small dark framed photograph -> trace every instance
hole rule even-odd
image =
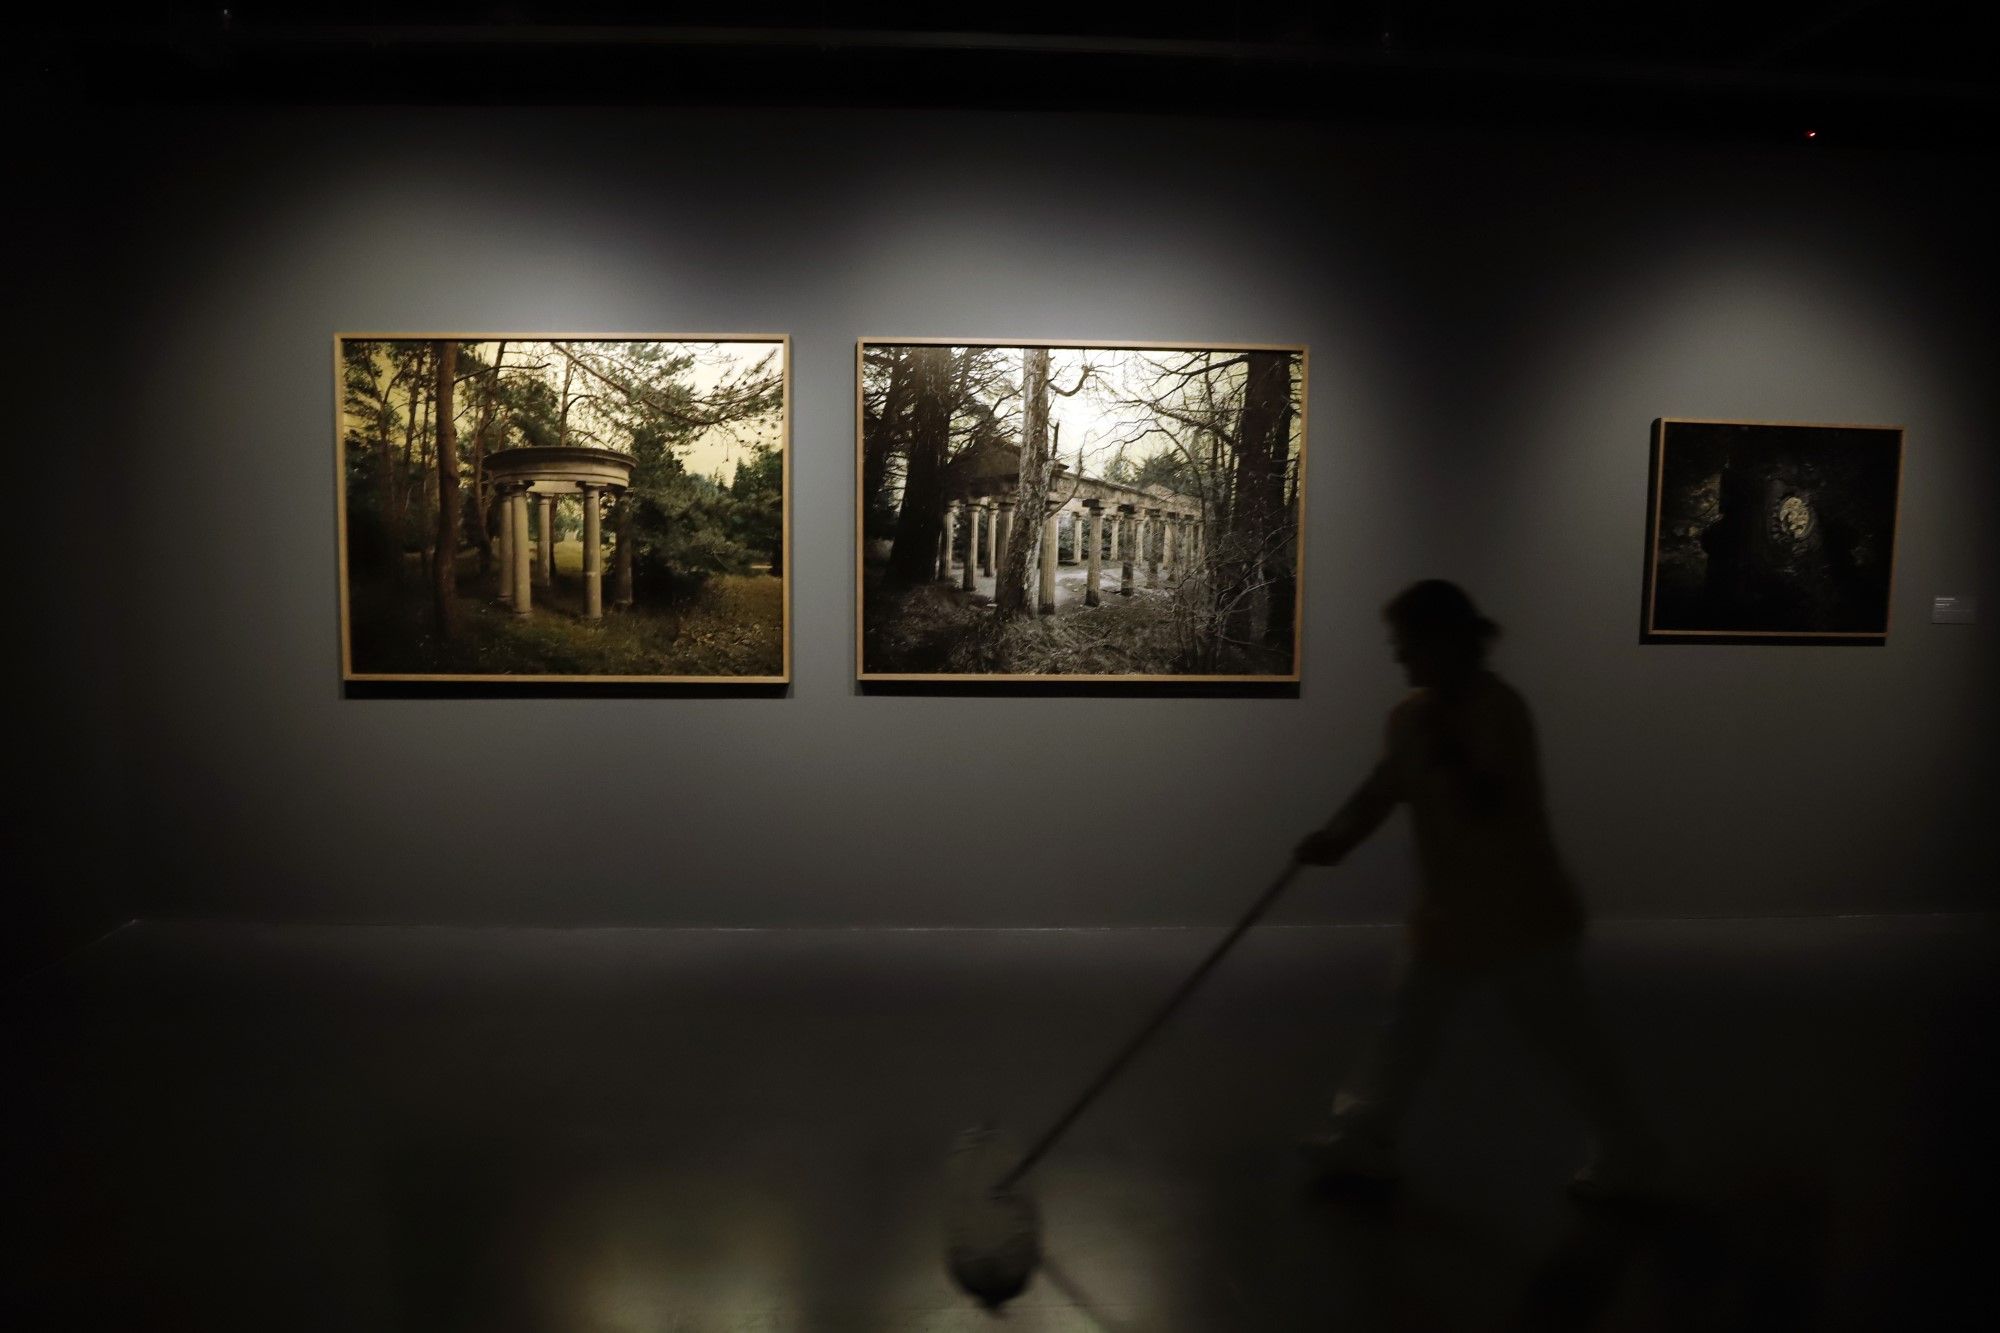
[[[1883,642],[1888,635],[1904,431],[1894,426],[1662,419],[1656,422],[1643,636],[1649,642],[1680,640]]]

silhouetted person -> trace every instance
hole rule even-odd
[[[1396,1175],[1395,1136],[1412,1097],[1437,1052],[1447,1021],[1471,987],[1490,987],[1527,1038],[1551,1061],[1596,1136],[1592,1157],[1571,1181],[1574,1192],[1595,1197],[1644,1190],[1656,1174],[1659,1151],[1596,1017],[1577,967],[1585,915],[1549,832],[1532,719],[1523,698],[1484,665],[1497,628],[1455,584],[1431,579],[1404,590],[1384,610],[1395,653],[1413,690],[1389,715],[1383,756],[1365,781],[1324,826],[1301,842],[1296,855],[1307,864],[1334,865],[1382,825],[1400,803],[1411,806],[1421,881],[1393,1014],[1335,1100],[1332,1128],[1300,1145],[1325,1174],[1386,1180]]]

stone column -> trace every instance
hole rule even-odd
[[[968,498],[964,505],[967,529],[966,534],[966,552],[959,587],[969,593],[975,589],[976,572],[981,550],[981,532],[979,519],[982,506]]]
[[[500,601],[507,602],[514,600],[514,482],[495,482],[494,493],[498,507],[498,526],[500,534]]]
[[[1109,557],[1114,563],[1121,561],[1121,539],[1124,521],[1122,515],[1128,510],[1128,506],[1117,506],[1115,511],[1119,516],[1111,521],[1109,548]]]
[[[982,500],[979,506],[985,518],[985,540],[982,550],[981,574],[993,576],[996,562],[999,523],[997,510],[991,501]]]
[[[1017,498],[1011,495],[1004,495],[997,500],[999,508],[997,522],[998,533],[995,544],[995,572],[1005,567],[1013,534],[1014,512],[1017,506]],[[998,598],[998,590],[996,586],[996,601]]]
[[[1056,605],[1056,580],[1058,556],[1059,513],[1049,509],[1042,525],[1042,546],[1040,556],[1040,570],[1038,614],[1053,615]]]
[[[544,588],[552,585],[553,549],[555,543],[554,520],[555,497],[551,494],[542,494],[534,497],[538,502],[538,537],[533,585]]]
[[[594,620],[602,618],[602,574],[600,485],[584,482],[581,486],[584,513],[583,554],[584,618]]]
[[[951,578],[951,566],[952,552],[955,536],[955,505],[947,501],[942,514],[939,554],[936,577],[941,581],[949,582]]]
[[[1171,579],[1176,568],[1177,531],[1180,520],[1178,516],[1169,514],[1165,519],[1162,536],[1162,563]]]
[[[1085,501],[1085,512],[1080,518],[1086,540],[1087,579],[1085,601],[1087,608],[1100,605],[1099,583],[1101,572],[1101,522],[1098,500]]]
[[[1131,543],[1124,530],[1131,521],[1135,506],[1121,504],[1118,508],[1118,518],[1113,530],[1113,541],[1114,557],[1119,556],[1122,547],[1120,596],[1129,597],[1133,594],[1134,576]]]
[[[632,532],[632,517],[636,501],[629,490],[618,496],[614,516],[616,531],[616,540],[612,602],[615,609],[629,609],[634,603],[633,572],[634,556]]]
[[[529,515],[530,495],[525,485],[512,492],[510,507],[510,523],[513,534],[514,593],[513,608],[516,614],[525,615],[532,612],[532,548],[530,542]]]

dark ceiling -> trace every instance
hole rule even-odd
[[[194,5],[169,3],[86,6],[29,23],[14,44],[14,100],[45,104],[550,104],[1096,108],[1152,112],[1474,122],[1555,122],[1584,128],[1740,137],[1982,145],[1994,124],[1995,89],[1984,5],[1933,0],[1677,0],[1515,3],[1403,0],[1344,5],[1220,3],[1186,12],[1171,7],[1027,3],[834,5],[778,2],[748,6],[620,3]]]

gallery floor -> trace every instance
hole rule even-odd
[[[1683,1160],[1678,1198],[1649,1208],[1579,1207],[1563,1195],[1582,1131],[1492,1012],[1470,1012],[1409,1132],[1409,1179],[1392,1193],[1330,1197],[1304,1188],[1291,1148],[1380,1008],[1394,931],[1276,926],[1256,935],[1039,1173],[1049,1263],[998,1323],[956,1295],[940,1265],[940,1176],[951,1136],[983,1116],[1024,1131],[1049,1116],[1214,937],[1192,930],[1001,932],[538,930],[132,925],[11,991],[5,1023],[12,1230],[3,1322],[15,1329],[225,1330],[1005,1330],[1911,1329],[1964,1326],[1962,1310],[1991,1307],[1995,1034],[1975,1020],[1995,963],[1992,917],[1610,923],[1591,944],[1591,973],[1645,1093]]]

